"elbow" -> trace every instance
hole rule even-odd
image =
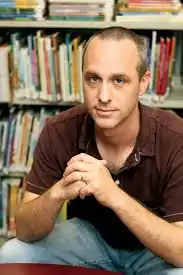
[[[183,268],[183,254],[180,256],[175,258],[173,262],[173,265],[178,268]]]
[[[42,230],[37,230],[29,226],[25,226],[19,225],[17,222],[16,231],[16,235],[17,239],[23,242],[30,243],[31,243],[42,240],[50,234],[52,230],[49,228]]]
[[[25,222],[22,222],[21,216],[18,216],[17,214],[16,219],[16,238],[21,241],[23,242],[30,243],[34,241],[34,239],[31,228],[26,226]]]
[[[23,235],[16,234],[17,239],[23,242],[27,243],[31,243],[35,241],[36,240],[31,239],[33,238],[28,238],[27,236],[23,236]]]
[[[177,268],[183,268],[183,256],[182,259],[176,259],[172,261],[171,260],[171,264],[172,264]]]
[[[171,260],[172,261],[168,261],[177,268],[183,268],[183,247],[180,248],[175,250],[173,254],[173,256]]]
[[[26,230],[25,232],[25,230],[21,230],[21,227],[17,226],[16,229],[16,238],[21,241],[23,242],[30,243],[31,243],[37,240],[33,234],[31,234],[31,232]]]
[[[43,233],[39,233],[37,232],[36,234],[32,232],[22,232],[18,230],[16,230],[16,235],[17,239],[23,242],[28,243],[32,243],[38,241],[39,241],[45,238],[49,233],[45,232]]]

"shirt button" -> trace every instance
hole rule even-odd
[[[118,179],[114,181],[116,182],[115,183],[118,185],[120,184],[120,180]]]

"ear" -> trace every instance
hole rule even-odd
[[[140,82],[139,96],[141,96],[145,94],[145,93],[148,89],[149,83],[150,83],[151,75],[149,70],[147,71],[146,72],[141,79]]]

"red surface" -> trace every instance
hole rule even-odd
[[[73,267],[60,265],[40,264],[0,264],[0,275],[121,275],[124,273],[117,273],[101,270],[85,268],[86,267]]]

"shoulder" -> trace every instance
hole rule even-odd
[[[178,153],[180,156],[180,151],[183,151],[183,119],[174,112],[167,110],[145,106],[141,106],[141,130],[143,138],[142,148],[148,149],[148,152],[151,152],[151,154],[156,155],[156,159],[159,161],[163,161],[165,162],[174,158]]]
[[[74,107],[70,108],[65,111],[60,112],[59,114],[52,117],[49,117],[42,130],[39,137],[38,143],[41,147],[48,148],[48,151],[52,151],[56,153],[56,154],[62,150],[68,150],[70,151],[75,148],[82,134],[84,122],[88,116],[88,112],[83,104],[81,104]]]
[[[158,131],[159,129],[159,134],[162,134],[162,136],[166,135],[166,138],[181,139],[183,142],[183,119],[178,115],[174,112],[170,110],[165,110],[157,108],[154,108],[153,114],[153,118],[155,121],[157,128]]]
[[[80,120],[81,119],[85,117],[87,113],[87,111],[84,104],[79,104],[79,105],[72,107],[64,111],[62,111],[57,115],[54,116],[49,119],[49,124],[55,125],[67,123],[72,123],[72,121]]]
[[[156,108],[146,107],[148,106],[143,106],[143,116],[146,116],[144,126],[150,134],[146,137],[146,147],[150,147],[152,151],[153,160],[156,162],[154,164],[161,178],[161,179],[165,180],[169,174],[173,173],[173,172],[177,171],[177,166],[183,168],[183,119],[174,112],[173,111]],[[180,174],[175,174],[178,176]]]
[[[143,106],[142,108],[144,109],[143,114],[147,116],[151,125],[151,127],[154,127],[155,126],[160,135],[162,134],[171,135],[172,137],[183,138],[183,119],[173,111],[169,110],[162,109],[154,107]]]
[[[176,159],[174,158],[182,159],[183,147],[183,119],[173,111],[156,108],[150,108],[146,111],[149,113],[149,119],[152,121],[150,122],[152,133],[154,130],[155,138],[155,142],[156,154],[157,158],[165,163],[171,163]]]
[[[47,124],[49,129],[53,132],[51,133],[58,132],[64,132],[66,135],[67,131],[72,132],[72,130],[74,135],[76,129],[78,129],[82,126],[86,116],[87,116],[88,113],[83,103],[79,105],[70,108],[65,111],[60,112],[59,114],[50,118],[49,119]]]

